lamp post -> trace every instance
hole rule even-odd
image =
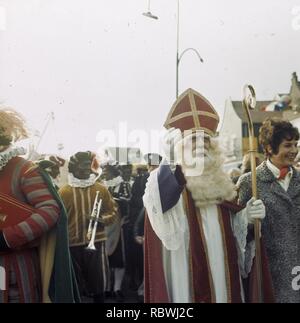
[[[180,5],[179,0],[177,0],[177,37],[176,56],[176,98],[178,98],[179,86],[178,87],[179,81],[179,65],[182,58],[185,53],[189,51],[193,51],[196,54],[202,64],[204,61],[198,51],[194,48],[189,48],[185,49],[179,56],[179,39],[180,15]],[[148,0],[148,12],[142,14],[150,18],[158,20],[158,17],[152,14],[150,10],[150,1],[152,0]]]
[[[143,15],[150,18],[155,19],[156,19],[157,21],[158,17],[152,14],[150,8],[150,1],[152,0],[148,0],[148,11],[143,13]]]

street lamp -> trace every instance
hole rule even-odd
[[[179,17],[180,11],[179,0],[177,0],[177,39],[176,58],[176,98],[178,98],[178,94],[179,72],[179,65],[182,58],[185,53],[189,51],[193,51],[196,54],[202,64],[204,62],[203,58],[201,56],[198,51],[194,48],[189,48],[185,49],[179,56]],[[153,15],[150,10],[150,0],[148,0],[148,12],[142,14],[150,18],[157,19],[158,19],[158,17]]]
[[[148,0],[148,11],[142,14],[145,16],[150,18],[155,19],[156,19],[157,21],[158,17],[152,14],[150,8],[150,1],[152,0]]]

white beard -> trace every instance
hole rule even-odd
[[[182,165],[182,170],[187,183],[186,186],[191,193],[196,206],[201,207],[212,205],[219,204],[226,200],[231,202],[237,195],[236,189],[229,176],[224,171],[222,167],[223,161],[220,150],[216,141],[211,140],[211,146],[208,152],[206,152],[207,155],[204,159],[204,167],[203,171],[199,172],[202,175],[194,176],[186,176],[190,173],[188,167]]]

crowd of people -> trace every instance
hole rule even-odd
[[[213,106],[199,92],[189,89],[178,98],[172,107],[164,125],[167,131],[164,141],[164,155],[148,154],[144,156],[146,165],[121,165],[117,163],[100,163],[96,155],[89,151],[79,151],[66,161],[57,156],[44,156],[35,161],[24,160],[24,150],[16,145],[19,140],[28,137],[25,121],[16,111],[0,108],[0,264],[6,272],[5,289],[0,291],[0,302],[77,302],[89,300],[96,303],[111,302],[125,302],[129,290],[135,295],[137,302],[158,303],[215,303],[265,302],[300,303],[300,291],[291,283],[295,277],[294,268],[300,265],[300,176],[296,166],[299,132],[289,121],[278,119],[266,119],[260,130],[259,141],[265,153],[264,161],[256,157],[258,198],[253,198],[250,159],[246,154],[241,169],[232,169],[228,174],[224,169],[224,162],[216,134],[219,117]],[[259,241],[261,253],[257,259],[254,225],[257,221],[261,224]],[[68,182],[63,185],[58,181],[60,170],[67,162]],[[258,283],[256,263],[260,263],[261,279]],[[257,299],[256,288],[261,290],[261,299]]]

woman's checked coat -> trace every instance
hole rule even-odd
[[[300,290],[294,290],[293,285],[293,279],[297,278],[293,273],[293,269],[300,265],[300,175],[293,167],[293,174],[287,191],[284,190],[277,181],[273,174],[268,168],[265,161],[257,168],[257,180],[258,196],[263,202],[266,208],[266,216],[262,223],[262,235],[270,268],[276,302],[289,303],[300,303]],[[239,188],[239,199],[241,204],[245,205],[252,196],[251,187],[251,173],[247,173],[241,177],[238,184]]]

